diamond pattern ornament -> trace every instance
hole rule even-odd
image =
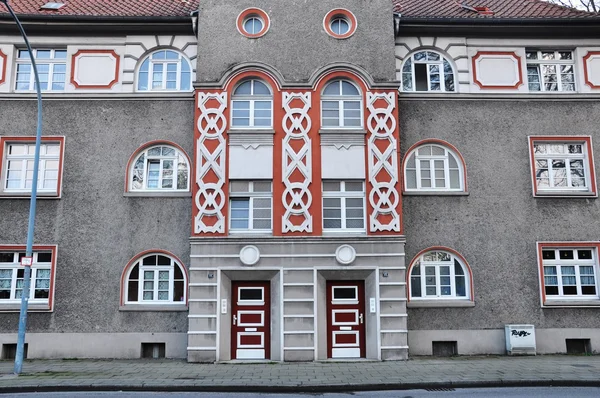
[[[227,93],[198,93],[198,106],[200,110],[197,126],[200,135],[197,140],[196,163],[196,183],[199,189],[195,197],[195,204],[198,210],[194,225],[195,233],[225,233],[225,217],[224,213],[225,201],[224,187],[226,182],[225,170],[226,166],[226,141],[224,134],[227,127],[227,123],[224,113],[227,106]]]
[[[282,123],[283,129],[286,135],[283,141],[283,182],[285,186],[283,197],[283,204],[285,211],[282,221],[282,232],[312,232],[313,228],[312,217],[309,210],[312,203],[312,197],[309,187],[312,181],[312,157],[311,140],[308,135],[311,128],[311,120],[308,112],[311,106],[311,92],[295,93],[283,92],[283,108],[285,112]]]
[[[399,176],[399,171],[397,150],[398,142],[394,135],[397,125],[393,112],[395,108],[395,96],[393,92],[385,93],[377,93],[367,92],[367,107],[368,113],[367,124],[369,136],[368,141],[368,175],[372,188],[369,194],[369,202],[373,210],[369,217],[369,224],[370,232],[385,231],[400,232],[400,217],[397,209],[400,199],[398,188]]]

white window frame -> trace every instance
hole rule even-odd
[[[600,285],[598,281],[600,273],[598,258],[598,249],[597,244],[581,244],[575,243],[566,247],[564,244],[538,243],[539,248],[540,274],[540,287],[545,301],[541,304],[557,304],[576,305],[580,302],[592,302],[596,305],[600,304]],[[593,267],[593,273],[595,290],[595,294],[582,294],[581,271],[580,267]],[[564,295],[564,287],[574,285],[565,285],[563,282],[562,267],[568,267],[570,266],[575,268],[575,274],[564,274],[568,277],[575,277],[577,293],[576,295]],[[558,294],[548,294],[546,291],[546,278],[556,277],[558,283],[549,286],[558,286]],[[592,254],[592,259],[578,259],[578,250],[589,250]],[[560,250],[574,252],[574,260],[560,259]],[[544,251],[555,251],[555,259],[544,259]],[[546,275],[546,267],[556,267],[556,274],[552,274]]]
[[[269,84],[262,80],[258,79],[248,79],[238,83],[232,92],[231,107],[231,113],[230,118],[231,120],[230,129],[273,129],[273,91]],[[256,102],[268,102],[269,104],[270,118],[268,126],[255,126],[255,108]],[[242,102],[249,102],[249,125],[234,125],[234,112],[238,103]],[[254,94],[254,86],[257,81],[266,86],[270,93],[269,95]],[[235,94],[235,93],[239,86],[250,81],[251,90],[250,94]]]
[[[596,195],[595,174],[591,167],[594,164],[591,149],[591,137],[560,137],[550,140],[545,137],[539,137],[531,136],[529,138],[530,142],[532,179],[534,196],[559,196]],[[582,145],[582,153],[568,153],[567,148],[564,153],[536,153],[536,145],[564,145],[565,147],[569,145]],[[552,160],[564,160],[567,183],[566,187],[554,187],[554,180],[552,177]],[[572,180],[570,160],[581,160],[583,164],[585,187],[571,187]],[[549,186],[540,188],[538,185],[538,161],[546,161]]]
[[[258,180],[254,181],[242,180],[230,180],[230,184],[238,182],[249,183],[249,188],[248,192],[235,192],[230,189],[229,196],[229,232],[232,234],[246,234],[250,233],[265,234],[271,233],[273,228],[273,210],[272,187],[272,180]],[[271,228],[258,229],[254,227],[254,199],[269,199],[270,203],[270,218]],[[246,229],[232,227],[232,201],[236,200],[248,200],[248,228]],[[264,183],[269,181],[270,185],[270,188],[269,192],[255,192],[254,183]]]
[[[164,143],[152,145],[146,147],[137,153],[131,164],[128,177],[129,189],[130,192],[188,192],[190,189],[190,165],[187,156],[181,150],[174,146]],[[173,173],[172,177],[173,183],[171,188],[163,188],[162,183],[164,178],[163,167],[165,161],[173,161]],[[159,171],[158,187],[154,188],[148,187],[149,173],[149,164],[154,162],[159,162]],[[179,164],[183,162],[186,166],[187,183],[185,188],[178,188],[179,178]],[[134,179],[136,176],[136,170],[141,170],[143,176],[142,187],[136,188],[134,185]],[[171,149],[175,151],[174,155],[162,155],[163,148]],[[149,155],[149,152],[156,148],[160,148],[161,155]],[[144,155],[143,168],[137,168],[138,163]]]
[[[414,264],[411,268],[408,280],[410,284],[410,301],[431,300],[444,300],[471,301],[471,277],[469,268],[463,263],[462,259],[450,252],[438,249],[432,249],[421,254],[414,260]],[[463,275],[465,283],[465,296],[458,296],[456,290],[456,280],[455,265],[457,261],[463,271]],[[442,295],[441,292],[441,276],[440,268],[446,265],[450,270],[449,275],[442,275],[450,278],[450,295]],[[427,295],[427,288],[434,285],[427,285],[427,279],[426,268],[434,268],[436,295]],[[414,277],[420,279],[421,296],[413,296],[412,282],[413,280],[413,271],[419,267],[420,274]],[[443,253],[451,256],[449,261],[436,260],[434,261],[425,261],[424,257],[432,253]]]
[[[38,249],[34,247],[33,258],[33,262],[31,266],[31,282],[29,296],[29,303],[32,305],[40,305],[47,306],[49,310],[51,305],[50,299],[53,297],[54,271],[54,266],[56,259],[56,250]],[[18,272],[24,269],[19,258],[25,256],[25,250],[4,249],[0,245],[0,253],[8,253],[13,255],[13,262],[0,262],[0,271],[11,270],[10,283],[10,299],[0,299],[0,308],[4,305],[11,305],[16,306],[21,304],[21,297],[17,297],[17,290],[22,290],[22,284],[21,288],[17,289],[18,280],[23,280],[23,278],[18,278]],[[46,290],[45,288],[41,289],[36,289],[36,283],[38,280],[38,271],[44,270],[49,272],[49,277],[42,280],[48,279],[48,298],[35,298],[35,294],[36,290]],[[38,262],[38,255],[39,253],[50,254],[52,257],[50,262]],[[9,279],[0,277],[0,281]]]
[[[124,305],[186,305],[187,301],[187,291],[188,289],[186,272],[182,264],[168,254],[152,252],[154,253],[148,253],[138,258],[130,265],[126,275],[124,286]],[[168,282],[169,286],[168,291],[168,300],[158,300],[158,293],[165,290],[159,290],[159,275],[161,271],[165,271],[169,272],[169,277]],[[174,287],[175,281],[180,282],[180,279],[175,280],[175,267],[179,267],[183,278],[183,301],[175,301],[173,296],[175,291]],[[153,256],[164,256],[170,260],[170,265],[143,265],[143,259]],[[144,299],[144,292],[150,290],[144,289],[145,275],[146,271],[153,271],[152,285],[153,299]],[[129,301],[129,290],[131,281],[137,281],[137,301]],[[138,268],[138,279],[132,280],[131,275],[136,266]]]
[[[65,91],[67,82],[67,48],[63,48],[55,49],[43,48],[32,49],[38,70],[39,75],[43,75],[40,71],[40,67],[44,65],[48,65],[48,88],[41,90],[46,92],[49,91],[60,92]],[[15,91],[22,92],[31,91],[35,91],[35,76],[29,54],[27,49],[16,49],[15,86]],[[22,89],[18,88],[18,83],[23,82],[18,80],[19,75],[18,68],[19,65],[29,65],[30,67],[28,87],[27,89]],[[54,81],[54,70],[56,65],[64,65],[66,72],[58,74],[64,74],[64,80],[60,81]],[[38,59],[37,55],[38,51],[50,51],[50,58],[44,59]],[[65,53],[65,58],[56,58],[56,51],[60,51]],[[53,89],[52,87],[55,82],[63,85],[63,89]],[[23,57],[20,56],[22,52]]]
[[[140,62],[136,75],[136,90],[141,92],[152,91],[191,91],[193,79],[194,78],[192,64],[184,54],[174,49],[169,48],[165,49],[164,48],[153,51],[149,54]],[[167,83],[168,65],[176,64],[176,88],[167,88]],[[182,63],[186,63],[189,69],[190,80],[188,81],[189,89],[182,89],[183,75],[185,73],[182,68]],[[178,55],[178,59],[154,59],[151,57],[160,52],[171,52]],[[159,87],[154,87],[154,73],[161,73],[161,83]],[[146,73],[145,83],[147,88],[142,88],[141,85],[143,82],[141,74]],[[155,68],[158,64],[162,65],[162,71],[155,72]],[[142,71],[146,62],[148,62],[148,71]]]
[[[578,91],[575,70],[575,52],[572,50],[542,50],[526,49],[526,65],[528,84],[528,88],[530,92],[550,92],[554,93],[558,92],[575,93]],[[542,70],[544,66],[555,66],[557,90],[547,90],[545,86],[544,74]],[[572,73],[566,73],[573,76],[573,82],[563,83],[561,66],[568,65],[572,66]],[[530,82],[530,76],[534,76],[528,72],[530,67],[535,67],[537,70],[538,82]],[[571,60],[562,60],[560,59],[560,53],[571,53]],[[544,60],[542,53],[554,53],[554,59]],[[563,84],[573,84],[573,90],[563,90]],[[532,90],[530,87],[531,84],[540,84],[540,90]],[[527,55],[535,53],[537,59],[530,59]]]
[[[30,173],[32,178],[35,147],[35,137],[9,137],[1,137],[0,142],[3,156],[2,156],[0,169],[1,176],[0,196],[11,197],[30,197],[32,188],[27,188],[27,164],[31,163]],[[49,137],[43,137],[40,149],[40,156],[38,174],[38,185],[37,192],[40,197],[60,197],[62,179],[64,148],[64,137],[60,137],[56,141]],[[9,169],[9,162],[21,162],[20,171],[19,187],[15,188],[7,188],[10,167]],[[46,179],[49,180],[56,180],[56,186],[49,188],[45,188],[46,174],[56,171],[56,177]],[[26,146],[27,154],[9,154],[10,150],[14,146]],[[49,161],[56,161],[58,164],[57,169],[49,169],[47,165]],[[48,147],[58,147],[57,153],[47,154]]]
[[[366,199],[365,182],[360,180],[323,180],[323,232],[327,234],[330,233],[366,233],[367,219]],[[325,228],[325,222],[324,212],[325,208],[325,200],[326,198],[340,199],[341,223],[341,228]],[[346,203],[348,199],[362,199],[363,221],[363,228],[346,228],[347,220],[346,213],[347,205]],[[362,183],[362,191],[346,191],[346,183]],[[324,188],[326,183],[340,183],[340,191],[326,191]]]
[[[323,89],[321,97],[321,129],[362,129],[364,125],[363,97],[360,87],[352,81],[347,79],[334,79],[326,84]],[[338,126],[325,126],[323,114],[324,112],[324,102],[337,102],[338,108]],[[360,114],[359,119],[361,124],[357,126],[346,126],[346,121],[344,115],[345,107],[346,103],[358,103],[358,106]],[[355,87],[359,94],[360,95],[342,95],[342,82],[348,83]],[[324,92],[331,84],[339,84],[339,93],[336,95],[325,95]]]
[[[406,192],[465,192],[465,172],[463,163],[461,157],[454,151],[444,145],[436,143],[425,143],[414,148],[406,155],[406,159],[404,163],[404,188]],[[440,161],[443,161],[444,181],[444,185],[439,187],[434,185],[436,185],[435,168],[435,164]],[[429,181],[432,187],[423,187],[421,161],[429,162],[430,171]],[[436,147],[444,150],[444,155],[420,155],[419,150],[426,147]],[[459,188],[451,188],[451,181],[450,177],[451,171],[458,171]],[[416,188],[408,188],[408,173],[415,171]],[[450,157],[454,158],[457,168],[450,168]],[[408,166],[412,157],[414,156],[415,168],[413,169]]]
[[[453,64],[450,60],[438,51],[427,49],[423,49],[415,52],[406,57],[403,63],[401,71],[402,81],[401,90],[407,92],[457,92],[457,79]],[[425,64],[427,71],[427,91],[422,90],[416,91],[416,81],[415,64]],[[440,86],[440,90],[432,90],[431,73],[431,66],[439,66]],[[444,68],[444,61],[451,67],[453,90],[446,90],[446,72]],[[439,58],[439,60],[428,60],[429,55],[428,53],[436,54]],[[415,60],[415,55],[425,53],[425,59]],[[409,78],[411,83],[410,89],[405,83]]]

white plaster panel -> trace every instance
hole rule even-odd
[[[130,35],[126,37],[126,43],[128,44],[139,43],[143,44],[146,48],[148,50],[149,50],[157,46],[156,36],[152,35]]]
[[[187,50],[189,50],[191,46],[195,49],[193,51],[195,55],[197,52],[197,40],[195,36],[191,35],[182,35],[178,36],[175,36],[175,38],[173,41],[173,47],[177,48],[182,49],[186,46],[187,43],[194,43],[190,45],[189,45],[187,49],[186,50],[186,56],[187,54]]]
[[[435,45],[434,44],[435,38],[433,37],[421,37],[421,41],[423,46],[427,46],[431,47]]]
[[[526,72],[525,51],[524,47],[519,48],[513,47],[468,47],[469,58],[468,62],[471,66],[470,89],[471,92],[487,92],[491,93],[498,92],[528,92],[526,77]],[[472,70],[472,60],[479,52],[480,56],[474,61],[477,68],[477,79],[485,88],[482,88],[475,83],[475,71]],[[521,69],[521,74],[522,82],[516,89],[511,87],[501,88],[493,88],[493,86],[513,86],[519,81],[518,68],[520,63]],[[480,54],[486,52],[501,53],[514,53],[518,58],[505,54]]]
[[[458,51],[461,55],[464,50],[466,55],[466,39],[463,37],[438,37],[436,41],[436,47],[440,49],[446,51],[447,46],[451,45],[447,51],[450,55],[454,55]]]
[[[421,46],[419,41],[417,37],[401,37],[403,38],[398,38],[396,41],[397,44],[405,44],[408,48],[413,49],[419,48]]]
[[[14,58],[14,46],[0,45],[0,50],[5,57],[0,57],[0,80],[4,75],[4,82],[0,84],[0,92],[11,92],[12,72],[12,62],[11,62]]]
[[[135,58],[139,59],[144,55],[145,51],[143,47],[141,45],[137,44],[128,44],[126,47],[125,54],[129,55]]]
[[[322,164],[321,166],[323,179],[364,179],[366,175],[365,166],[365,150],[363,146],[352,146],[348,147],[339,145],[333,146],[326,145],[321,147]]]
[[[158,41],[158,45],[163,46],[169,46],[171,43],[171,39],[172,41],[173,37],[172,35],[160,35],[162,36],[157,36]]]
[[[576,69],[576,75],[575,77],[578,84],[578,91],[587,92],[597,92],[600,88],[590,86],[600,86],[600,47],[580,47],[576,49],[574,53]],[[587,73],[587,82],[586,79],[586,71]]]
[[[229,179],[273,179],[273,147],[269,145],[246,145],[242,146],[234,145],[229,146]]]
[[[111,53],[84,53],[75,57],[73,79],[79,86],[108,86],[113,84],[114,80],[118,79],[119,70],[117,69],[119,65],[119,58]]]
[[[458,70],[468,70],[470,69],[469,60],[468,58],[461,58],[457,60],[454,60],[454,62]]]
[[[122,60],[123,68],[125,70],[134,70],[136,67],[138,61],[137,60],[133,58],[127,57]]]
[[[397,59],[396,62],[398,66],[400,65],[402,61],[399,59],[397,58],[401,58],[403,59],[408,55],[409,51],[406,47],[398,45],[396,45],[395,50],[395,54]]]

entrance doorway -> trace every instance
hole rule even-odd
[[[231,340],[232,352],[232,359],[270,359],[270,282],[232,282],[232,336]]]
[[[366,357],[365,337],[364,285],[364,281],[327,281],[327,333],[328,337],[327,346],[329,358],[362,358]]]

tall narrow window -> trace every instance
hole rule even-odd
[[[440,144],[424,144],[413,149],[406,155],[405,166],[405,191],[424,192],[464,191],[464,167],[462,162],[458,155],[447,147]]]
[[[66,49],[33,49],[33,54],[36,61],[40,82],[41,90],[46,91],[65,91],[66,67],[66,63],[67,53]],[[28,50],[17,50],[16,75],[16,83],[15,87],[17,91],[33,91],[36,89],[35,84],[35,78]]]
[[[147,148],[140,152],[132,163],[130,174],[130,191],[189,191],[189,173],[190,167],[186,156],[178,149],[172,146],[166,145],[155,145]]]
[[[413,261],[410,271],[410,296],[412,300],[427,299],[449,299],[458,300],[463,299],[467,300],[470,299],[470,272],[463,260],[453,253],[443,250],[432,250],[421,254]]]
[[[124,304],[182,304],[186,302],[187,292],[187,288],[186,275],[182,265],[172,257],[163,253],[151,253],[144,255],[131,264],[126,271],[124,299]]]
[[[528,85],[530,91],[561,91],[572,92],[576,91],[574,68],[574,59],[572,51],[552,50],[533,50],[527,49],[526,53]]]
[[[326,85],[322,93],[321,104],[322,128],[329,128],[342,127],[351,128],[358,128],[362,127],[362,96],[357,86],[352,82],[345,80],[334,80]]]
[[[138,80],[137,89],[140,91],[152,91],[156,90],[175,91],[185,91],[191,89],[192,75],[192,69],[190,63],[184,55],[178,52],[171,50],[158,50],[147,56],[142,62],[138,71]]]
[[[231,232],[270,232],[272,228],[272,186],[271,181],[252,181],[236,180],[230,182],[230,228]]]
[[[232,97],[232,113],[231,124],[233,128],[267,128],[272,127],[272,94],[270,89],[262,80],[245,80],[234,89]]]
[[[402,69],[402,91],[435,92],[456,92],[454,72],[450,61],[436,51],[418,51],[407,57],[404,62]]]
[[[325,231],[365,232],[365,196],[364,183],[361,181],[327,181],[326,179],[323,183],[323,227]]]

